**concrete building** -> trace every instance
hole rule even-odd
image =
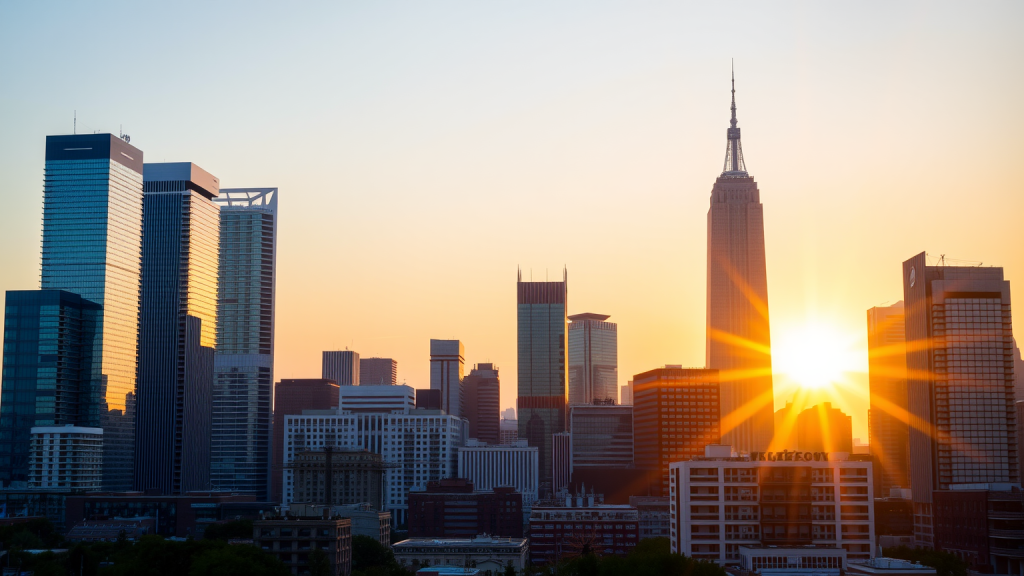
[[[416,407],[415,400],[417,391],[407,385],[393,386],[347,386],[339,387],[339,409],[344,412],[351,413],[358,413],[405,412]]]
[[[213,488],[251,494],[262,500],[269,499],[271,431],[274,371],[278,210],[278,188],[245,188],[241,189],[222,189],[214,201],[220,208],[220,242],[217,317],[217,344],[213,390],[210,481]]]
[[[820,576],[824,575],[840,576],[847,565],[847,553],[845,549],[830,545],[816,546],[812,545],[804,546],[771,546],[741,545],[739,549],[739,567],[746,572],[754,574],[770,574],[782,576]]]
[[[915,507],[915,539],[917,544],[932,547],[932,493],[958,484],[1019,483],[1016,410],[1014,404],[1013,346],[1009,282],[1004,280],[1002,267],[927,266],[925,252],[903,262],[907,370],[908,410],[912,423],[909,435],[910,486]]]
[[[511,419],[502,418],[499,424],[499,444],[506,445],[514,444],[519,441],[518,434],[518,421],[515,419]]]
[[[294,481],[293,502],[330,506],[369,503],[377,510],[383,510],[383,480],[386,467],[380,455],[363,450],[341,450],[329,444],[321,450],[299,451],[286,467],[292,474]]]
[[[772,546],[836,546],[844,550],[851,560],[865,560],[874,557],[874,518],[871,461],[850,460],[848,454],[795,451],[759,452],[737,456],[729,446],[707,446],[704,456],[671,464],[670,505],[672,524],[670,540],[673,552],[722,564],[737,564],[740,560],[740,546],[759,545]]]
[[[458,448],[458,477],[467,479],[479,490],[491,490],[503,486],[511,486],[522,495],[523,511],[527,513],[539,496],[538,455],[537,447],[529,447],[522,439],[511,445],[489,445],[470,439],[465,446]]]
[[[730,127],[727,131],[727,152],[723,169],[712,190],[707,220],[707,300],[706,367],[721,370],[721,412],[723,420],[722,441],[741,451],[766,451],[773,438],[773,392],[763,211],[757,184],[746,170],[741,145],[741,132],[737,125],[734,80]]]
[[[523,538],[523,496],[510,486],[495,487],[487,491],[480,490],[464,478],[452,478],[429,482],[423,491],[410,491],[408,498],[408,532],[410,537],[470,538],[478,534],[487,534],[499,537]]]
[[[569,404],[588,404],[611,401],[613,404],[617,399],[618,376],[617,371],[617,324],[606,321],[609,315],[588,313],[569,315],[568,341],[569,375]]]
[[[636,509],[627,505],[609,505],[598,503],[592,495],[578,494],[573,496],[563,491],[556,499],[543,505],[535,505],[530,515],[530,527],[531,559],[534,565],[555,563],[567,557],[577,556],[585,549],[597,550],[599,554],[625,556],[634,548],[639,540],[639,516]]]
[[[669,497],[630,496],[629,505],[637,509],[639,524],[639,539],[660,538],[669,538],[671,531]]]
[[[373,357],[359,359],[360,371],[360,375],[359,386],[365,386],[390,385],[397,385],[397,361],[391,358],[385,358]]]
[[[476,566],[470,570],[489,571],[493,574],[502,574],[508,565],[512,565],[518,575],[528,568],[530,549],[528,540],[524,538],[498,538],[487,535],[479,535],[473,538],[410,538],[397,543],[392,546],[396,561],[405,568],[417,569],[427,566],[437,569],[443,566],[453,566],[457,567]]]
[[[360,358],[357,352],[346,350],[342,351],[323,351],[322,356],[322,378],[335,381],[340,386],[358,386],[360,381]]]
[[[523,282],[520,270],[517,285],[517,327],[518,413],[519,437],[538,449],[542,483],[547,483],[552,476],[551,436],[566,430],[566,406],[568,398],[567,379],[567,272],[563,271],[563,282]]]
[[[430,339],[430,389],[441,391],[441,409],[456,417],[463,417],[464,393],[462,383],[464,376],[464,347],[461,341],[455,340],[442,340]]]
[[[54,427],[32,427],[30,436],[28,485],[30,488],[49,491],[88,492],[102,490],[103,429],[66,425]]]
[[[134,517],[132,518],[119,518],[86,520],[77,524],[67,532],[66,539],[71,542],[116,542],[122,539],[128,542],[135,542],[143,536],[155,533],[155,519],[151,517]]]
[[[584,468],[627,468],[633,465],[634,457],[633,406],[617,406],[612,404],[598,405],[570,405],[569,428],[571,443],[572,471]]]
[[[135,490],[158,490],[163,494],[181,494],[210,487],[214,355],[216,346],[220,225],[219,205],[212,201],[219,195],[219,179],[194,164],[183,162],[144,164],[143,233],[139,324],[134,473]]]
[[[308,574],[310,569],[309,560],[310,551],[317,549],[322,550],[327,554],[331,576],[348,576],[352,570],[352,545],[351,520],[346,518],[332,517],[326,509],[323,517],[299,517],[286,513],[278,518],[268,515],[264,518],[253,522],[253,541],[256,546],[278,559],[288,567],[292,574]]]
[[[286,379],[278,382],[275,388],[275,401],[274,405],[271,488],[271,499],[276,502],[281,502],[283,495],[282,481],[284,473],[285,455],[285,416],[301,414],[306,410],[323,410],[338,407],[340,387],[332,380],[318,379]]]
[[[463,379],[464,403],[465,416],[469,422],[469,437],[491,444],[497,444],[500,440],[499,426],[500,392],[500,383],[498,371],[498,367],[491,363],[481,363],[474,366],[470,373]]]
[[[689,369],[670,365],[634,376],[634,403],[633,408],[636,467],[653,473],[650,495],[663,496],[669,493],[669,464],[703,455],[705,445],[720,443],[720,432],[725,426],[720,415],[719,375],[717,370]]]
[[[908,452],[909,422],[907,412],[906,350],[903,301],[889,306],[873,307],[867,311],[868,346],[870,400],[869,415],[869,449],[875,460],[875,487],[879,494],[887,494],[892,487],[909,487],[908,466]]]

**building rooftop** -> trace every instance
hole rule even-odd
[[[393,547],[426,546],[481,546],[504,545],[518,546],[525,545],[528,539],[524,538],[494,537],[486,534],[483,534],[471,539],[467,538],[440,538],[422,537],[410,538],[393,544]]]
[[[599,314],[595,313],[582,313],[580,314],[569,315],[568,319],[573,322],[577,321],[590,320],[602,322],[610,318],[610,315]]]
[[[930,567],[917,563],[901,559],[882,557],[877,557],[870,560],[853,562],[849,563],[848,569],[853,571],[871,574],[884,574],[901,573],[921,575],[936,574],[935,568]]]

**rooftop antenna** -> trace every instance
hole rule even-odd
[[[77,110],[74,110],[73,125],[73,134],[77,134]]]

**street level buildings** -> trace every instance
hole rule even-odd
[[[396,561],[404,567],[415,570],[428,566],[432,567],[453,566],[462,567],[476,565],[472,570],[501,574],[510,564],[519,575],[529,566],[529,541],[524,538],[499,538],[488,535],[478,535],[472,538],[410,538],[392,545]]]
[[[429,482],[423,491],[409,491],[408,531],[410,537],[461,537],[470,538],[478,534],[488,534],[493,536],[518,538],[523,537],[523,496],[510,486],[495,487],[486,491],[476,488],[473,483],[463,478],[450,478]]]
[[[253,522],[253,544],[278,559],[288,567],[292,574],[310,574],[310,552],[315,549],[324,551],[327,555],[331,576],[349,576],[352,568],[352,545],[351,520],[347,518],[333,517],[329,511],[322,517],[299,517],[288,514],[277,517],[269,516]]]
[[[220,247],[217,313],[217,345],[213,391],[210,481],[213,489],[252,494],[265,501],[270,493],[270,444],[274,374],[277,231],[278,227],[278,188],[245,188],[241,189],[222,189],[214,201],[220,208]]]
[[[134,486],[138,490],[159,490],[163,494],[180,494],[210,488],[213,377],[216,342],[220,224],[219,206],[212,201],[219,195],[219,180],[193,163],[150,163],[144,166],[143,229],[139,345]]]
[[[538,451],[536,447],[529,447],[523,439],[509,445],[488,445],[470,438],[464,447],[458,447],[458,477],[467,479],[479,490],[492,490],[498,487],[510,486],[522,495],[523,510],[528,512],[533,503],[539,497]]]
[[[888,494],[891,487],[909,487],[908,458],[909,421],[907,411],[906,351],[903,300],[892,305],[873,307],[867,311],[868,348],[870,400],[869,415],[869,448],[877,463],[875,470],[876,478],[875,487],[879,494]]]
[[[31,428],[28,486],[34,489],[51,491],[85,492],[102,490],[102,458],[103,430],[99,428],[91,428],[66,425],[65,426],[35,427]]]
[[[794,451],[760,452],[737,456],[729,446],[707,446],[705,455],[671,465],[670,507],[672,520],[670,539],[672,552],[729,565],[740,563],[740,546],[760,545],[771,546],[835,546],[844,549],[850,560],[866,560],[874,557],[874,518],[871,461],[851,460],[848,454]]]
[[[358,386],[360,382],[360,358],[357,352],[346,350],[342,351],[323,351],[322,356],[322,378],[335,381],[340,386]]]
[[[444,340],[430,339],[430,388],[441,392],[441,409],[450,414],[457,417],[462,417],[464,413],[463,405],[465,400],[463,387],[464,369],[464,347],[461,341],[455,340]]]
[[[273,431],[271,490],[272,501],[281,502],[283,495],[282,481],[284,472],[285,456],[285,420],[286,416],[301,414],[306,410],[326,410],[338,407],[340,387],[332,380],[320,379],[286,379],[278,382],[275,388]],[[315,449],[321,446],[309,446],[309,449]],[[294,461],[292,457],[288,462]]]
[[[727,149],[723,171],[714,184],[707,219],[707,300],[706,367],[720,370],[722,430],[723,441],[741,451],[766,450],[773,439],[773,397],[763,210],[756,181],[747,172],[742,151],[740,129],[737,125],[734,80],[730,127],[727,131]]]
[[[391,358],[370,357],[372,358],[360,358],[359,363],[360,367],[359,386],[393,385],[397,385],[397,361]]]
[[[568,328],[569,392],[569,404],[590,404],[596,402],[615,402],[618,394],[617,353],[617,325],[607,321],[608,315],[588,313],[569,315],[570,324]]]
[[[963,484],[1019,482],[1016,409],[1014,405],[1013,344],[1009,282],[1004,279],[1002,267],[928,266],[925,252],[903,262],[908,404],[910,421],[909,444],[910,487],[915,509],[915,544],[933,547],[932,492]]]
[[[469,437],[491,444],[497,444],[500,440],[499,428],[500,390],[500,382],[498,372],[498,367],[490,363],[481,363],[474,366],[469,375],[465,376],[462,386],[464,393],[464,415],[469,422]]]

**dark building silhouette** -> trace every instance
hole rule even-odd
[[[869,448],[876,461],[875,472],[875,487],[879,494],[887,494],[892,487],[909,487],[908,468],[908,455],[909,423],[907,408],[906,354],[903,301],[890,306],[873,307],[867,311],[870,401],[869,416]]]
[[[381,455],[363,450],[347,450],[328,445],[322,450],[297,452],[293,461],[286,465],[293,470],[294,478],[294,502],[329,506],[368,503],[376,510],[382,510],[384,503],[383,479],[386,467]]]
[[[831,403],[825,402],[801,411],[796,420],[796,446],[779,446],[780,449],[795,448],[799,450],[815,452],[853,452],[852,429],[852,418],[837,408],[832,407]]]
[[[500,443],[499,425],[500,419],[500,385],[498,368],[490,363],[482,363],[474,366],[469,375],[463,377],[462,386],[464,394],[464,416],[469,420],[469,437],[495,445]]]
[[[455,478],[429,482],[424,492],[409,491],[409,537],[434,537],[471,538],[484,533],[492,536],[518,538],[523,537],[523,526],[522,495],[512,487],[496,487],[491,491],[475,492],[473,483],[465,479]]]
[[[331,379],[286,379],[278,382],[275,388],[274,420],[273,429],[273,453],[272,458],[271,497],[274,502],[281,502],[283,476],[285,415],[301,415],[304,410],[325,410],[338,408],[340,387]]]
[[[418,408],[439,410],[441,409],[442,397],[441,398],[442,391],[434,389],[416,389],[415,396],[415,407]]]
[[[989,489],[961,489],[933,491],[935,550],[952,553],[966,561],[972,571],[993,574],[1019,574],[1024,568],[1024,525],[1024,495],[1019,488],[1004,484],[988,485]]]

